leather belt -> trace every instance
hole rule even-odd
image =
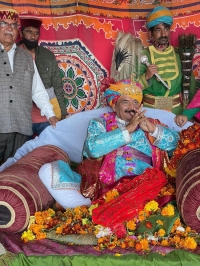
[[[181,105],[182,101],[180,94],[178,94],[171,96],[163,97],[165,96],[156,96],[148,94],[144,94],[143,97],[143,102],[144,106],[148,106],[159,109],[172,109]]]

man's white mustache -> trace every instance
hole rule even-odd
[[[11,31],[6,30],[5,33],[5,34],[9,34],[13,36],[13,32]]]

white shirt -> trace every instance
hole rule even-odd
[[[49,121],[49,119],[50,117],[55,116],[52,105],[50,104],[49,99],[48,93],[47,93],[45,88],[40,77],[36,66],[34,60],[33,62],[34,66],[34,70],[35,72],[33,76],[32,87],[32,99],[40,110],[41,110],[41,116],[46,116]],[[10,64],[13,73],[14,56],[16,47],[16,44],[13,44],[12,48],[7,52]],[[4,46],[1,44],[2,49],[4,49]]]

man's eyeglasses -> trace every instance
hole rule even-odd
[[[18,28],[18,24],[16,23],[8,23],[4,21],[0,21],[0,27],[2,28],[6,28],[11,27],[13,29],[17,29]]]

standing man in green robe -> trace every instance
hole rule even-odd
[[[148,28],[152,43],[148,48],[146,48],[142,51],[142,55],[145,55],[148,59],[148,64],[141,64],[139,81],[143,88],[143,92],[144,96],[143,101],[144,106],[149,107],[160,109],[165,109],[171,111],[175,114],[178,115],[182,114],[183,110],[182,97],[182,70],[180,57],[174,48],[169,44],[170,38],[170,27],[173,23],[173,19],[171,13],[168,8],[161,6],[157,6],[147,17],[147,28]],[[189,98],[191,100],[195,93],[196,89],[195,80],[192,75],[191,82]],[[166,84],[168,85],[169,89],[155,76],[159,75]]]

